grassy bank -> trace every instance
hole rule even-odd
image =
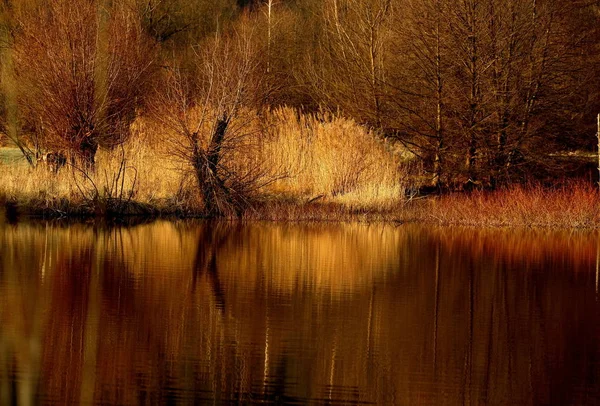
[[[476,192],[469,194],[453,194],[426,198],[408,202],[398,199],[396,203],[379,206],[353,205],[327,198],[321,202],[280,200],[275,198],[257,203],[254,207],[243,213],[242,219],[248,221],[260,220],[279,221],[348,221],[410,223],[414,222],[439,225],[454,225],[480,227],[530,227],[553,228],[600,228],[600,208],[598,192],[588,185],[576,184],[571,187],[555,190],[538,187],[525,188],[521,187],[495,192]],[[203,217],[201,208],[190,207],[173,199],[166,199],[143,203],[132,201],[111,206],[109,201],[102,210],[87,201],[60,199],[43,199],[21,200],[17,199],[2,200],[9,212],[14,210],[20,214],[49,217],[143,216],[148,217]]]
[[[378,206],[354,205],[331,199],[320,201],[281,200],[274,198],[260,202],[242,215],[242,219],[248,221],[260,220],[279,221],[345,221],[411,223],[481,227],[524,227],[572,229],[577,228],[600,228],[600,197],[594,187],[581,183],[558,189],[550,189],[537,186],[516,188],[492,192],[474,192],[470,194],[453,194],[425,198],[407,202],[399,198],[396,202]],[[24,214],[51,217],[129,216],[136,215],[147,217],[202,217],[202,210],[179,203],[174,199],[166,199],[143,203],[133,201],[100,213],[90,202],[72,201],[65,198],[56,200],[4,200],[4,204],[13,210],[15,205],[19,213]]]
[[[259,188],[249,197],[253,204],[245,214],[245,218],[255,218],[275,208],[285,219],[302,218],[300,211],[318,213],[306,216],[316,219],[348,217],[357,212],[387,213],[401,201],[407,180],[402,161],[404,157],[372,133],[351,120],[335,116],[298,115],[294,110],[284,108],[267,113],[247,130],[247,140],[223,158],[228,169],[243,172],[245,167],[260,168]],[[0,160],[0,200],[21,213],[51,216],[146,215],[202,216],[204,207],[191,166],[180,154],[175,153],[177,134],[153,120],[141,118],[133,124],[131,140],[114,150],[102,149],[97,153],[95,171],[84,171],[69,164],[55,173],[41,163],[35,168]]]
[[[596,228],[600,226],[600,197],[597,187],[585,182],[572,182],[558,187],[545,187],[537,185],[518,186],[496,191],[479,191],[468,194],[460,193],[433,198],[414,204],[408,204],[404,213],[407,219],[411,218],[421,221],[446,225],[456,225],[498,227],[514,226],[572,228]]]
[[[516,186],[509,189],[494,191],[478,191],[470,193],[457,193],[405,201],[398,200],[396,204],[383,210],[371,210],[366,207],[338,204],[312,204],[296,205],[281,203],[272,203],[260,208],[254,213],[250,213],[246,216],[251,219],[286,220],[330,220],[389,221],[399,223],[408,223],[415,222],[440,225],[454,225],[478,227],[529,227],[552,228],[600,228],[600,195],[597,189],[591,185],[581,182],[575,182],[558,188],[551,188],[533,185],[527,186]]]
[[[600,227],[600,210],[598,191],[591,183],[579,182],[552,188],[533,185],[519,186],[493,192],[483,191],[406,199],[405,191],[414,177],[409,175],[410,161],[405,152],[385,142],[352,121],[334,116],[319,117],[298,115],[292,109],[280,109],[267,114],[249,132],[253,143],[229,156],[231,167],[260,166],[263,185],[250,197],[253,204],[240,215],[245,220],[300,221],[369,221],[420,222],[434,224],[499,227],[514,226],[537,227],[588,228]],[[16,163],[14,150],[0,149],[0,156],[12,159],[0,159],[0,202],[12,214],[36,215],[58,217],[120,217],[134,215],[149,217],[168,216],[203,217],[203,203],[189,163],[169,150],[173,145],[165,140],[175,136],[155,122],[147,119],[138,119],[133,127],[134,134],[126,144],[113,150],[101,149],[97,155],[95,171],[85,171],[68,166],[55,173],[41,163],[34,169],[22,162]]]

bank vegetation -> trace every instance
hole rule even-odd
[[[168,215],[285,220],[363,219],[467,224],[592,227],[598,226],[595,153],[596,112],[600,111],[599,7],[595,2],[550,0],[423,1],[373,0],[266,0],[262,1],[150,0],[53,0],[4,1],[0,8],[0,199],[8,212],[64,216]]]

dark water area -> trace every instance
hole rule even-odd
[[[260,403],[461,405],[532,404],[581,405],[600,404],[600,299],[598,288],[599,235],[595,232],[455,229],[392,225],[163,222],[128,227],[34,222],[11,224],[0,222],[0,404],[237,404]]]

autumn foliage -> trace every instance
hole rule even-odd
[[[4,2],[0,9],[0,38],[2,42],[0,131],[25,154],[32,167],[41,166],[49,152],[81,177],[74,187],[96,204],[117,189],[134,200],[142,166],[130,154],[135,144],[173,164],[182,174],[176,196],[195,196],[208,216],[238,215],[275,196],[302,201],[343,200],[357,205],[355,194],[377,197],[376,207],[389,207],[421,193],[501,189],[537,180],[549,183],[558,178],[596,175],[589,154],[595,146],[595,116],[600,107],[598,6],[590,2],[549,0],[466,0],[458,3],[446,0],[295,0],[238,2],[231,0],[124,1],[90,0],[26,1]],[[96,175],[99,150],[117,166]],[[327,127],[327,153],[313,139]],[[299,173],[290,169],[293,161],[302,163]],[[320,186],[303,187],[319,178]],[[132,183],[130,194],[123,191],[128,182]],[[372,199],[358,204],[363,207],[373,203]],[[273,119],[283,114],[289,122]],[[341,123],[352,123],[349,131]]]

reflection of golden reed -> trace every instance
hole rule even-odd
[[[374,278],[373,272],[385,272],[390,260],[395,261],[399,255],[398,248],[406,234],[392,226],[368,226],[356,224],[328,224],[294,225],[255,223],[251,226],[239,226],[227,223],[186,224],[182,223],[159,222],[151,225],[139,226],[132,229],[115,229],[96,234],[95,243],[98,249],[106,252],[106,260],[124,262],[136,280],[149,273],[166,272],[172,275],[182,273],[188,278],[189,269],[197,265],[199,254],[211,255],[209,248],[217,250],[216,260],[224,280],[234,279],[248,288],[254,286],[267,276],[269,285],[276,289],[290,290],[307,286],[335,291],[347,290],[364,286]]]
[[[600,354],[593,324],[585,317],[598,311],[594,283],[598,236],[582,233],[398,227],[354,224],[315,224],[159,222],[130,228],[24,224],[0,227],[0,376],[1,401],[34,402],[35,390],[42,399],[59,403],[90,401],[105,403],[137,404],[143,392],[150,403],[165,403],[170,395],[183,399],[197,392],[206,397],[240,401],[285,399],[305,402],[311,399],[413,404],[470,401],[474,403],[527,403],[534,399],[549,400],[549,382],[574,381],[590,367],[582,364]],[[577,359],[563,358],[556,368],[549,367],[547,356],[566,354],[573,347],[588,352]],[[17,393],[11,393],[11,381],[16,381]],[[571,399],[579,400],[577,392],[567,392]]]

